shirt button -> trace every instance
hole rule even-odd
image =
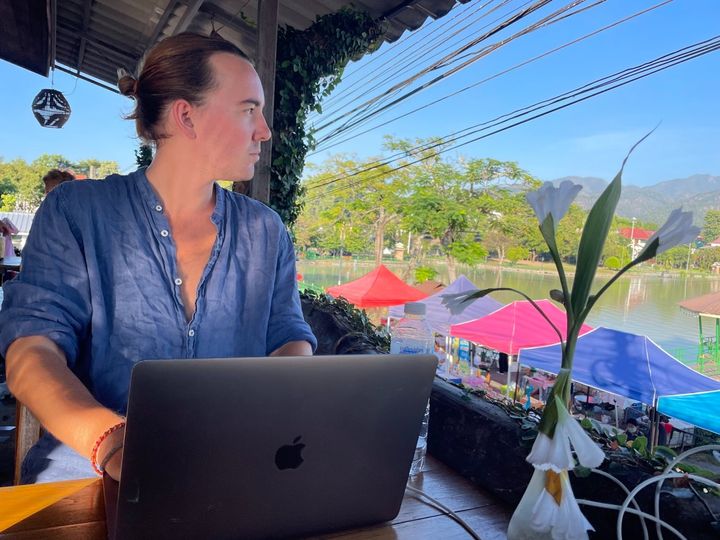
[[[160,233],[162,237],[167,237],[169,234],[170,233],[166,230],[161,230]]]
[[[195,331],[192,329],[191,328],[188,332],[188,336],[191,337],[193,337],[195,335]]]
[[[174,281],[174,283],[178,286],[182,285],[182,279],[180,278],[176,278]]]
[[[161,212],[162,212],[163,209],[161,205],[156,205],[155,208],[156,211]]]

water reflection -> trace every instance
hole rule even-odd
[[[697,349],[697,318],[690,316],[679,308],[677,303],[685,299],[720,290],[720,279],[708,277],[673,278],[668,276],[640,275],[635,274],[620,279],[601,297],[588,320],[589,325],[607,327],[647,336],[674,355],[681,349],[692,356]],[[480,288],[495,287],[510,287],[520,289],[534,299],[548,298],[549,290],[560,286],[552,264],[548,262],[541,272],[521,272],[511,268],[501,270],[458,266],[458,273],[463,273]],[[356,279],[374,268],[373,262],[335,259],[331,261],[299,261],[298,268],[306,282],[324,287]],[[492,295],[498,300],[505,303],[520,299],[517,295],[509,292],[499,292]],[[386,261],[386,265],[395,273],[402,276],[407,265]],[[447,269],[439,268],[439,274],[436,279],[448,284]],[[601,276],[596,279],[594,291],[606,282],[609,276]]]

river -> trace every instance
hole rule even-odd
[[[602,326],[647,336],[683,362],[693,363],[697,354],[698,328],[698,319],[681,310],[677,304],[682,300],[713,292],[720,291],[720,280],[713,277],[692,276],[688,277],[663,277],[639,273],[620,278],[599,300],[586,322],[592,326]],[[524,292],[534,299],[547,298],[549,289],[559,288],[559,280],[549,264],[546,272],[520,271],[512,269],[458,267],[458,274],[462,273],[480,288],[503,286],[515,288]],[[368,261],[352,261],[324,260],[320,261],[298,261],[298,271],[303,274],[304,282],[324,287],[353,280],[372,270],[375,264]],[[509,291],[492,294],[498,300],[504,303],[522,299]],[[438,281],[448,283],[447,270],[438,264]],[[400,276],[406,266],[389,262],[387,266]],[[601,276],[596,279],[593,290],[597,290],[610,276]],[[705,333],[715,331],[708,321]]]

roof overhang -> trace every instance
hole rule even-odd
[[[225,38],[239,46],[252,57],[256,57],[257,38],[256,27],[258,0],[93,0],[3,0],[0,4],[0,58],[45,76],[53,66],[113,89],[117,80],[117,69],[121,67],[131,72],[135,72],[146,51],[163,38],[186,30],[209,34],[214,28]],[[350,6],[386,21],[385,41],[396,41],[405,31],[419,28],[428,17],[439,18],[448,13],[457,2],[453,0],[279,0],[278,25],[302,30],[310,26],[317,18]]]
[[[0,58],[41,75],[47,76],[54,59],[53,42],[53,19],[51,11],[54,3],[49,0],[3,0],[0,5]]]

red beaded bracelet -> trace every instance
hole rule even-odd
[[[114,432],[126,426],[126,422],[124,420],[113,426],[108,429],[101,435],[98,438],[95,442],[92,450],[91,457],[90,461],[94,471],[101,476],[103,475],[103,471],[97,463],[97,456],[99,448],[105,439]]]

